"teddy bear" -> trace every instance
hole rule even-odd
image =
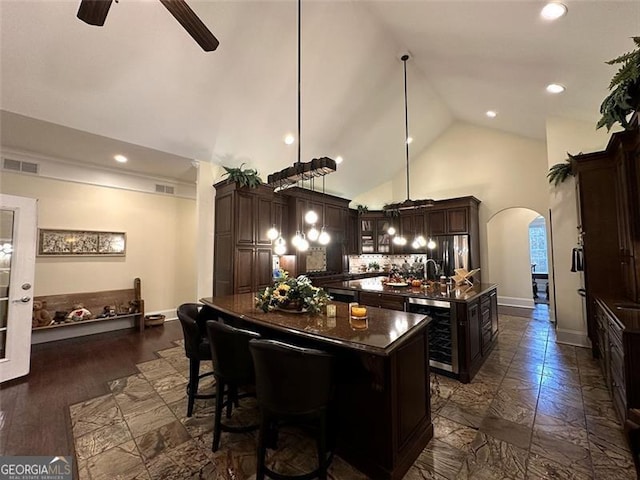
[[[47,326],[52,323],[52,319],[50,313],[46,309],[46,302],[34,300],[33,304],[32,323],[32,328]]]
[[[73,309],[67,316],[66,322],[76,322],[91,319],[92,315],[88,309],[84,308],[84,304],[77,304],[73,306]]]

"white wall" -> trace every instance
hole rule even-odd
[[[199,162],[197,184],[197,257],[195,258],[197,275],[197,299],[213,296],[213,257],[215,214],[214,207],[215,191],[213,185],[223,172],[222,168],[209,162]]]
[[[375,187],[375,188],[360,195],[351,200],[350,207],[355,209],[359,205],[367,206],[371,210],[378,210],[382,209],[385,203],[390,203],[390,200],[393,196],[393,186],[392,181],[388,181]]]
[[[490,270],[489,257],[494,252],[489,251],[487,239],[487,223],[491,217],[501,210],[512,207],[529,208],[547,217],[548,193],[546,177],[547,168],[546,147],[544,142],[494,130],[457,122],[444,132],[430,147],[415,158],[410,165],[411,182],[410,187],[411,199],[431,199],[435,200],[472,195],[483,201],[479,206],[481,261],[484,282],[495,282]],[[357,197],[357,199],[377,199],[376,205],[404,200],[406,196],[406,171],[403,166],[392,180],[392,190],[386,189],[386,183],[377,188]]]
[[[509,208],[498,213],[490,219],[487,225],[487,246],[490,253],[488,263],[488,270],[492,282],[498,284],[498,299],[500,304],[529,308],[534,308],[529,241],[529,223],[537,217],[538,213],[528,209],[520,208]]]
[[[554,289],[549,290],[556,293],[554,298],[556,307],[557,337],[559,342],[588,346],[587,329],[582,297],[577,294],[577,289],[582,286],[581,274],[570,272],[571,252],[578,242],[575,182],[571,177],[558,187],[548,186],[549,200],[552,217],[551,225],[553,234],[552,252],[554,264]],[[610,136],[604,128],[596,131],[593,123],[581,122],[560,117],[549,117],[546,122],[548,167],[564,161],[567,157],[567,152],[575,154],[604,150]]]
[[[194,200],[50,179],[31,175],[9,173],[5,171],[0,178],[0,188],[3,193],[38,198],[38,228],[49,228],[123,231],[127,233],[126,257],[95,257],[40,257],[36,258],[35,295],[46,295],[127,288],[132,288],[135,276],[142,279],[142,292],[147,312],[174,310],[178,304],[196,299],[196,273],[194,260],[196,256],[196,212]]]

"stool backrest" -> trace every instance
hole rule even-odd
[[[205,321],[201,310],[199,310],[202,305],[195,303],[184,303],[178,307],[177,314],[183,330],[185,346],[185,353],[188,358],[198,358],[199,354],[199,347],[205,338],[206,332],[204,325]]]
[[[301,415],[315,412],[326,407],[332,394],[333,356],[323,351],[299,347],[274,340],[252,340],[249,345],[255,366],[257,396],[260,406],[276,414],[285,415]]]
[[[260,339],[261,337],[258,333],[233,327],[224,323],[210,320],[205,322],[210,346],[214,374],[229,383],[244,384],[253,383],[255,377],[253,363],[249,349],[249,342],[253,339]]]

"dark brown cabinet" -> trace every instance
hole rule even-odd
[[[429,231],[429,236],[447,235],[446,220],[446,212],[443,210],[436,210],[432,211],[427,211],[427,223]]]
[[[378,214],[368,213],[364,213],[359,216],[360,238],[360,252],[364,254],[371,253],[375,253],[388,254],[392,253],[392,245],[391,241],[392,237],[388,232],[389,228],[393,225],[396,230],[400,228],[397,224],[395,226],[390,218],[385,217]]]
[[[618,416],[623,424],[627,418],[628,409],[635,408],[640,408],[640,371],[637,367],[640,357],[640,332],[637,328],[640,320],[640,310],[631,310],[623,311],[617,310],[615,303],[607,302],[597,299],[595,305],[596,324],[595,328],[600,348],[600,363],[607,386],[610,392],[614,407]]]
[[[427,227],[430,236],[465,234],[474,234],[474,223],[470,221],[474,218],[477,223],[478,207],[479,201],[473,197],[462,197],[462,198],[446,200],[437,202],[437,210],[427,211]],[[443,207],[449,207],[444,209],[439,209]]]
[[[389,295],[381,293],[360,292],[359,297],[359,303],[363,305],[401,311],[405,311],[405,299],[403,296],[393,295]]]
[[[598,355],[599,345],[596,329],[596,299],[620,297],[640,304],[640,132],[636,117],[633,122],[634,128],[613,134],[604,151],[574,156],[571,160],[572,168],[575,178],[579,217],[579,226],[583,247],[588,332],[593,344],[594,354]]]
[[[265,234],[273,224],[278,224],[286,215],[281,205],[274,201],[274,194],[271,188],[263,186],[254,189],[239,187],[234,182],[225,182],[216,183],[214,249],[214,295],[225,295],[235,293],[244,293],[256,291],[269,285],[272,279],[272,257],[271,242]]]

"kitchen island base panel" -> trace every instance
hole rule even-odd
[[[301,317],[307,318],[312,326],[318,320],[306,314],[284,317],[275,313],[266,314],[244,307],[245,301],[213,297],[202,301],[219,312],[227,321],[240,327],[249,328],[267,337],[331,352],[336,358],[335,422],[336,432],[336,454],[372,479],[401,480],[433,437],[430,404],[430,371],[428,361],[428,319],[423,319],[386,348],[363,348],[354,340],[338,342],[318,332],[300,330]],[[377,309],[371,313],[369,321],[383,324],[417,320],[415,314]],[[346,305],[338,304],[337,331],[342,323],[348,322]],[[292,327],[283,328],[283,322],[288,322]],[[232,306],[239,311],[234,314]]]

